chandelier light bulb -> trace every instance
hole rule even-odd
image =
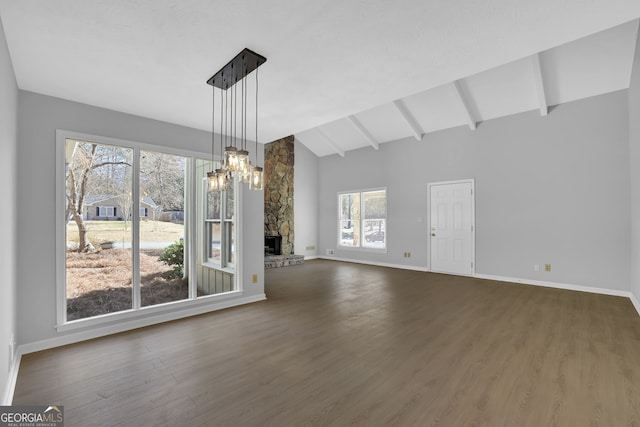
[[[264,181],[263,176],[263,170],[261,167],[255,166],[257,167],[252,168],[251,175],[250,188],[257,191],[261,191],[263,188]]]
[[[237,149],[232,146],[228,146],[225,149],[224,157],[225,155],[224,164],[225,168],[230,171],[234,172],[238,170],[238,164]]]
[[[219,190],[218,186],[218,182],[216,174],[216,172],[212,171],[211,171],[207,173],[207,176],[209,184],[209,190],[211,191],[215,191]]]

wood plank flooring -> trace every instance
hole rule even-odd
[[[60,404],[65,406],[66,426],[518,426],[640,426],[640,319],[629,300],[625,298],[314,259],[301,265],[266,272],[266,301],[23,356],[13,404]]]

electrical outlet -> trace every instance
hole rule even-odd
[[[539,265],[535,264],[537,265],[534,265],[534,271],[537,272],[540,270]]]
[[[306,250],[308,251],[312,251],[315,250],[315,246],[311,245],[312,246],[306,246]]]
[[[550,272],[551,270],[551,264],[545,264],[545,270],[546,272]]]
[[[334,254],[334,249],[326,249],[326,255],[331,256],[335,255]]]
[[[257,274],[253,274],[252,277],[252,283],[257,283],[258,279],[258,275]]]

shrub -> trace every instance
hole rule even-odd
[[[184,272],[183,273],[184,257],[184,242],[181,238],[179,241],[172,244],[165,248],[165,249],[158,259],[168,265],[173,266],[173,268],[166,275],[168,279],[183,278]]]

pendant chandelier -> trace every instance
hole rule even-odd
[[[222,191],[232,182],[235,176],[242,183],[248,184],[251,189],[259,191],[263,189],[264,181],[263,169],[258,164],[258,67],[266,62],[266,58],[250,50],[245,48],[206,82],[213,87],[212,136],[212,162],[214,162],[214,153],[216,145],[216,87],[223,91],[220,98],[219,127],[220,167],[207,173],[210,191]],[[248,112],[248,99],[247,77],[255,70],[255,165],[252,167],[247,144],[248,140],[247,124]]]

